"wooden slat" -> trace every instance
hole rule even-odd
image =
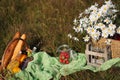
[[[94,52],[86,50],[85,53],[89,55],[92,55],[101,57],[105,57],[106,55],[107,54],[103,53]]]

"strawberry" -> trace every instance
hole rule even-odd
[[[60,59],[65,59],[65,56],[62,56],[61,54]]]
[[[69,63],[68,59],[65,63],[68,64],[69,64]]]
[[[68,52],[61,52],[59,57],[59,61],[62,63],[67,64],[69,63],[69,60],[70,56]]]
[[[62,64],[63,60],[62,59],[59,60]]]
[[[62,63],[65,63],[65,61],[64,59]]]
[[[70,58],[70,55],[67,55],[64,57],[69,58]]]

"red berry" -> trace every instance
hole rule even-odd
[[[68,59],[66,58],[63,60],[68,61]]]
[[[65,56],[60,56],[60,59],[65,59]]]
[[[65,64],[67,64],[69,63],[69,60],[66,58],[65,60],[64,58]]]
[[[63,59],[61,63],[65,63],[65,59],[64,61]]]
[[[70,55],[69,54],[64,57],[69,58],[70,58]]]
[[[62,59],[59,60],[62,64],[63,60]]]
[[[68,59],[65,63],[68,64],[69,64],[69,63]]]
[[[69,62],[69,60],[70,56],[68,52],[61,52],[59,58],[61,63],[68,64]]]

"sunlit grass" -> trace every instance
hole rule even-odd
[[[34,46],[38,46],[38,47],[38,49],[46,51],[49,54],[53,56],[57,56],[59,54],[56,54],[56,50],[58,47],[59,46],[63,44],[67,44],[71,47],[76,51],[80,52],[84,52],[85,48],[85,43],[83,43],[82,36],[86,35],[84,34],[80,34],[78,37],[80,38],[80,42],[78,42],[71,40],[67,37],[67,34],[73,32],[72,28],[73,26],[73,22],[74,18],[78,17],[80,12],[84,11],[85,9],[95,2],[97,2],[100,4],[102,4],[104,0],[0,0],[0,55],[2,55],[6,46],[16,32],[19,31],[22,33],[26,33],[27,35],[27,41],[28,45],[32,48]],[[110,73],[106,71],[104,72],[94,73],[90,71],[82,71],[75,73],[65,77],[62,77],[61,80],[119,80],[120,78],[116,77],[116,76],[120,75],[120,73],[119,72],[114,75],[114,71],[111,73]],[[112,0],[117,6],[118,10],[120,10],[120,0]],[[120,24],[119,16],[118,19],[117,18],[116,23]],[[120,15],[120,12],[117,14]],[[40,46],[37,45],[40,43]]]

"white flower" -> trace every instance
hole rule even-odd
[[[95,34],[96,33],[96,29],[92,27],[88,27],[87,29],[87,33],[91,34]]]
[[[94,4],[97,8],[98,4],[97,3]]]
[[[111,45],[111,41],[112,40],[108,39],[104,42],[108,45]]]
[[[82,17],[83,13],[80,13],[79,16],[79,18]]]
[[[87,26],[86,22],[84,25],[83,23],[83,27],[86,28]]]
[[[76,28],[77,27],[73,26],[73,29],[76,30]]]
[[[102,32],[98,31],[96,33],[97,37],[99,37],[101,33]]]
[[[91,39],[90,38],[87,34],[84,38],[83,36],[84,41],[87,42]]]
[[[110,7],[110,8],[114,8],[116,6],[113,5],[111,0],[107,0],[109,1],[105,1],[106,5]]]
[[[111,11],[114,13],[118,12],[118,10],[114,9]]]
[[[98,8],[97,7],[93,7],[91,14],[92,13],[97,13],[98,12]]]
[[[72,35],[70,34],[67,35],[69,36],[67,37],[72,38]]]
[[[93,27],[88,27],[87,29],[87,33],[90,33],[92,28]]]
[[[85,14],[89,14],[90,12],[89,8],[88,10],[87,8],[85,11]]]
[[[97,13],[97,18],[100,18],[102,15],[102,13],[100,12]]]
[[[87,17],[84,17],[83,20],[85,23],[88,23],[89,21]]]
[[[111,28],[105,27],[107,28],[102,29],[102,37],[107,38],[109,36],[113,36],[115,34],[115,30],[109,29]]]
[[[103,38],[107,38],[109,36],[108,29],[109,28],[104,28],[102,31],[102,36]]]
[[[92,23],[97,21],[98,20],[98,16],[97,18],[96,14],[90,14],[89,18],[91,22]]]
[[[98,23],[95,27],[97,29],[104,29],[105,27],[106,26],[102,23]]]
[[[79,23],[78,27],[73,26],[73,29],[76,30],[74,31],[78,33],[79,32],[83,32],[83,29]]]
[[[117,29],[117,33],[120,34],[120,25]]]
[[[99,29],[100,28],[96,23],[94,26],[95,29]]]
[[[79,21],[81,25],[82,23],[83,25],[84,20],[82,17]]]
[[[78,33],[80,31],[76,28],[78,27],[73,26],[73,29],[76,30],[74,31]]]
[[[97,4],[93,5],[88,9],[92,11],[97,9],[96,5],[97,7]]]
[[[96,33],[96,29],[95,28],[91,28],[91,32],[89,33],[94,34]]]
[[[87,32],[88,35],[82,39],[87,42],[91,38],[95,40],[99,40],[102,36],[104,38],[108,38],[109,36],[113,36],[115,33],[116,32],[120,34],[120,26],[117,30],[116,28],[117,28],[115,24],[114,25],[112,21],[115,20],[116,16],[116,14],[115,13],[119,11],[115,9],[115,5],[112,5],[114,4],[110,1],[112,0],[105,1],[105,4],[100,7],[99,9],[98,4],[93,5],[89,8],[84,11],[84,12],[79,15],[79,20],[76,20],[75,18],[74,22],[75,26],[72,28],[76,31],[75,32],[79,33],[77,32],[83,32],[83,30]],[[79,39],[75,37],[73,37],[69,35],[69,37],[77,41],[79,41]]]
[[[91,36],[94,40],[98,40],[100,36],[100,32],[98,31],[97,30],[95,34],[91,34]]]
[[[112,31],[113,30],[116,28],[116,25],[115,25],[111,23],[110,22],[109,27]]]
[[[108,28],[106,27],[102,29],[102,33],[108,33]]]
[[[107,17],[104,21],[106,24],[107,22],[107,24],[111,22],[110,18]]]
[[[76,37],[74,37],[72,38],[76,41],[78,41],[80,40]]]
[[[104,14],[106,14],[109,8],[109,6],[107,5],[103,5],[100,9],[100,11]]]
[[[73,22],[75,26],[76,24],[77,26],[77,20],[75,18]]]
[[[108,32],[110,36],[113,36],[115,34],[115,30],[110,30],[112,29],[108,28]]]
[[[108,33],[104,32],[103,31],[102,36],[104,38],[106,38],[110,35]]]
[[[82,29],[81,25],[78,25],[77,30],[79,32],[83,32],[83,27]]]
[[[102,32],[102,36],[103,38],[107,38],[109,35],[110,34],[106,31],[107,32]]]

